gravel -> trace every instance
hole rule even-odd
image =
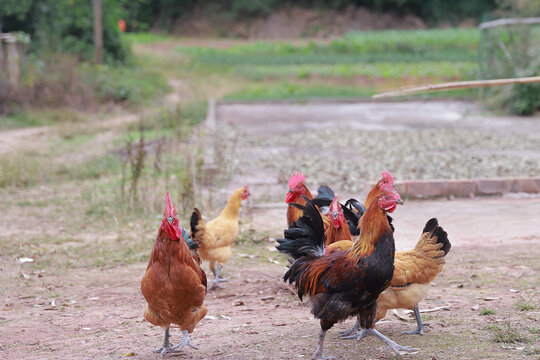
[[[252,174],[275,172],[278,182],[285,182],[292,171],[301,170],[310,179],[310,183],[329,183],[349,192],[360,192],[365,181],[378,179],[382,170],[389,170],[397,180],[474,178],[479,177],[540,176],[540,134],[527,135],[509,134],[502,136],[478,131],[439,129],[425,129],[398,131],[365,131],[340,128],[299,132],[293,134],[270,136],[257,136],[245,133],[238,127],[219,124],[220,139],[218,151],[232,173],[239,171]],[[266,179],[271,182],[277,179]]]

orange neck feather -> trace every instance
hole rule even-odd
[[[358,261],[361,257],[370,255],[373,253],[376,244],[385,231],[391,231],[384,211],[380,207],[377,198],[373,198],[359,223],[361,231],[359,239],[349,251],[347,255],[347,258],[354,261]]]
[[[244,190],[243,188],[236,190],[231,196],[226,206],[222,211],[220,215],[220,216],[233,218],[237,218],[238,216],[242,201],[242,197],[241,197]]]
[[[375,186],[371,189],[367,196],[365,201],[364,206],[368,207],[371,202],[375,197],[381,193],[380,186],[382,182],[382,180],[379,180]]]
[[[324,224],[326,229],[325,233],[326,241],[325,245],[327,246],[333,243],[343,240],[351,240],[352,238],[348,224],[345,221],[344,224],[338,228],[335,228],[326,216],[324,219]]]

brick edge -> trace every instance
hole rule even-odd
[[[514,178],[494,178],[460,179],[418,180],[414,180],[395,182],[396,189],[403,198],[420,198],[457,197],[462,198],[478,196],[495,195],[502,195],[506,193],[516,193],[520,192],[527,193],[540,193],[540,177],[518,177]],[[367,194],[375,184],[375,182],[369,182],[364,185],[364,192]]]

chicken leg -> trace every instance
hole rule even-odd
[[[386,343],[390,349],[397,355],[401,355],[401,352],[414,352],[418,350],[409,346],[402,346],[383,335],[375,329],[372,328],[368,329],[363,329],[355,334],[341,338],[346,339],[357,339],[359,340],[363,338],[367,335],[372,335],[377,337]]]
[[[356,322],[352,328],[348,330],[344,331],[342,331],[339,333],[341,338],[346,339],[346,337],[351,335],[357,333],[360,326],[360,321],[358,317],[356,321]]]
[[[411,331],[405,331],[401,333],[404,334],[410,335],[414,334],[418,334],[423,335],[423,331],[425,327],[430,325],[427,323],[423,323],[420,314],[419,309],[417,304],[414,308],[414,312],[417,323],[417,327],[415,330]]]
[[[324,340],[327,330],[325,330],[321,329],[319,336],[319,340],[317,348],[312,358],[312,360],[337,360],[337,358],[333,356],[324,356],[322,355],[323,351],[323,344]]]
[[[174,353],[179,352],[178,350],[174,350],[172,349],[172,345],[169,340],[170,338],[169,327],[165,328],[165,333],[163,345],[161,348],[155,349],[152,351],[155,353],[160,353],[163,358],[166,353]]]
[[[214,275],[214,279],[211,285],[208,289],[211,290],[215,288],[223,288],[218,284],[221,282],[226,282],[229,280],[222,278],[220,278],[220,274],[222,267],[218,262],[217,269],[211,269]]]
[[[188,330],[183,330],[183,337],[180,342],[180,343],[170,348],[175,350],[180,349],[187,345],[195,349],[198,349],[198,347],[197,347],[191,343]]]

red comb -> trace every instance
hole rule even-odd
[[[385,171],[383,171],[382,174],[381,174],[386,183],[392,184],[392,185],[394,184],[394,180],[392,176],[389,172]]]
[[[288,185],[289,189],[293,189],[297,187],[298,185],[302,184],[305,180],[305,176],[300,172],[296,172],[292,174],[288,182]]]
[[[165,211],[167,215],[168,215],[174,212],[174,208],[171,202],[169,193],[167,190],[166,195],[166,207]]]
[[[330,211],[335,212],[333,211],[338,212],[340,209],[338,205],[338,201],[337,196],[335,196],[330,206]]]
[[[386,183],[385,184],[381,184],[380,188],[382,192],[387,192],[393,194],[399,198],[400,200],[400,196],[399,194],[395,189],[393,185],[394,184]]]

